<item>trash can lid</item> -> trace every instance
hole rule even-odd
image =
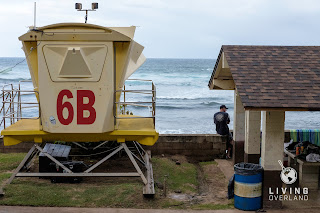
[[[248,163],[241,162],[234,165],[234,168],[235,174],[242,175],[253,175],[257,174],[262,173],[263,169],[263,167],[262,166],[258,164]]]

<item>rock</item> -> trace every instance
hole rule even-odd
[[[177,165],[181,165],[181,164],[177,159],[176,164]]]
[[[164,188],[164,185],[163,184],[159,182],[155,182],[155,186],[156,184],[157,188],[162,189]]]

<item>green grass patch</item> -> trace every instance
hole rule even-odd
[[[161,208],[166,209],[168,208],[173,209],[186,209],[186,203],[182,201],[171,200],[167,199],[168,200],[163,200],[165,201],[161,202]]]
[[[88,185],[84,186],[84,184],[52,184],[48,181],[43,183],[35,183],[34,181],[16,180],[5,189],[6,194],[4,198],[0,200],[0,205],[16,205],[39,206],[59,206],[82,207],[112,207],[135,208],[135,196],[141,196],[141,184],[129,183],[106,185]],[[140,191],[140,194],[136,193]]]
[[[163,183],[164,181],[165,175],[167,175],[167,187],[169,191],[181,190],[182,193],[193,193],[197,192],[197,171],[195,165],[194,165],[190,163],[181,163],[181,165],[175,165],[177,164],[173,161],[169,159],[165,158],[153,158],[152,160],[154,171],[154,177],[156,181]]]
[[[0,156],[0,172],[4,172],[11,171],[16,168],[23,159],[25,157],[26,153],[1,153]]]
[[[0,205],[42,206],[71,207],[103,207],[126,208],[170,208],[185,209],[186,207],[184,202],[172,200],[168,198],[164,198],[160,196],[161,190],[156,188],[156,194],[154,199],[147,199],[143,198],[142,189],[143,185],[141,180],[119,181],[103,183],[95,182],[83,182],[79,184],[68,184],[66,183],[52,184],[49,179],[27,178],[17,178],[9,185],[5,186],[5,196],[0,199]],[[184,163],[177,165],[171,160],[164,158],[152,158],[155,180],[163,183],[164,175],[168,175],[167,182],[168,191],[180,190],[184,193],[192,192],[196,192],[197,188],[197,176],[196,167],[192,164],[188,163]],[[9,178],[12,172],[19,164],[25,155],[25,153],[17,154],[4,154],[0,153],[0,183]]]
[[[10,178],[11,174],[12,173],[0,173],[0,184],[4,182],[6,180]]]

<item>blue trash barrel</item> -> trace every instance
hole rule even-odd
[[[239,163],[234,166],[235,175],[234,180],[234,204],[235,208],[242,210],[246,210],[250,211],[257,210],[262,208],[262,181],[263,169],[260,165],[256,164],[248,163]]]

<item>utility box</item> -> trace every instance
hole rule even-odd
[[[40,104],[41,113],[40,124],[43,130],[50,133],[101,133],[114,131],[115,126],[114,117],[116,113],[115,101],[119,101],[120,95],[115,92],[123,87],[125,80],[145,61],[145,57],[142,55],[143,47],[132,40],[135,31],[135,27],[120,28],[108,28],[90,24],[72,23],[66,23],[62,24],[57,24],[31,30],[19,38],[23,44],[23,48],[26,54],[29,67],[34,87],[38,94],[38,100]]]
[[[50,155],[59,161],[68,161],[69,159],[69,154],[71,150],[71,146],[56,144],[47,143],[43,149],[43,151]],[[44,153],[41,152],[39,155],[39,172],[51,172],[50,164],[52,163],[52,160],[47,157]]]

